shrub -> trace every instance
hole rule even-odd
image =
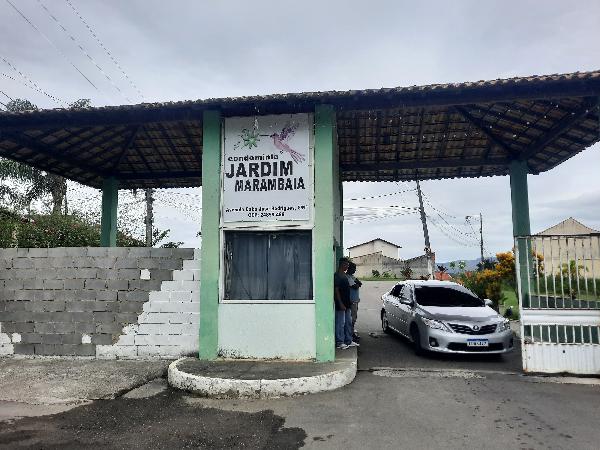
[[[31,248],[60,247],[75,247],[100,246],[100,226],[86,221],[77,215],[61,215],[57,214],[45,215],[33,215],[26,218],[22,218],[10,213],[3,212],[0,216],[0,248],[10,247]],[[144,246],[143,242],[122,232],[117,232],[117,246],[131,247]]]
[[[372,271],[372,275],[375,279],[376,278],[380,277],[380,272],[378,270],[374,269]]]

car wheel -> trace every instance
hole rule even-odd
[[[391,333],[391,328],[390,330],[389,324],[385,310],[383,311],[382,312],[381,317],[382,329],[384,333]]]
[[[423,353],[423,349],[421,345],[421,343],[420,334],[416,325],[412,325],[411,328],[410,332],[411,338],[413,345],[414,351],[416,355],[422,355]]]

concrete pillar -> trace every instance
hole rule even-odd
[[[515,238],[527,236],[531,234],[530,224],[527,177],[528,173],[528,168],[525,161],[513,161],[509,167],[511,195],[513,234]],[[523,306],[529,306],[530,291],[531,255],[531,244],[529,239],[516,239],[516,256],[518,260],[515,261],[517,272],[518,281],[520,281],[520,294]]]
[[[199,358],[208,360],[216,358],[218,353],[218,316],[219,294],[220,246],[220,194],[221,134],[221,116],[219,111],[205,111],[203,117],[202,181],[202,222],[201,226],[202,238],[201,256],[200,315],[199,344]]]
[[[315,187],[314,191],[315,199],[315,222],[313,236],[313,245],[315,258],[314,267],[314,287],[316,330],[316,361],[333,361],[335,356],[333,285],[333,277],[336,267],[336,248],[334,240],[334,229],[339,206],[335,204],[334,190],[339,190],[338,182],[333,175],[340,170],[335,165],[336,144],[335,117],[335,112],[333,107],[329,105],[318,105],[315,109],[315,132],[314,167]]]
[[[102,191],[101,222],[101,227],[100,246],[105,247],[116,247],[117,243],[117,219],[118,197],[118,182],[114,177],[110,177],[103,180]]]

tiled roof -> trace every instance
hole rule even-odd
[[[117,176],[124,188],[197,186],[201,184],[202,112],[208,109],[219,109],[224,116],[275,114],[314,111],[315,104],[332,104],[336,110],[341,174],[344,181],[393,181],[505,175],[511,160],[525,160],[533,174],[551,169],[599,140],[598,97],[600,93],[600,71],[471,82],[348,91],[314,92],[102,107],[76,110],[57,109],[20,113],[0,113],[0,156],[11,158],[98,188],[106,176]]]

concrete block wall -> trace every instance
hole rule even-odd
[[[138,317],[137,323],[124,328],[123,333],[114,345],[97,345],[96,350],[97,358],[121,358],[128,359],[153,357],[170,358],[176,358],[185,355],[198,354],[199,344],[200,280],[200,250],[195,250],[194,259],[183,261],[183,269],[174,271],[172,280],[162,282],[160,290],[149,293],[149,301],[143,304],[143,311]]]
[[[18,249],[0,249],[0,355],[88,356],[117,357],[127,355],[106,350],[127,341],[121,335],[131,336],[132,327],[139,326],[138,320],[150,320],[146,324],[168,326],[168,334],[162,331],[154,336],[163,336],[167,340],[153,346],[169,345],[169,355],[192,352],[191,338],[178,338],[174,336],[191,336],[192,319],[197,325],[197,313],[188,321],[174,315],[193,309],[191,298],[196,291],[198,312],[199,288],[198,274],[193,273],[199,266],[199,261],[194,262],[194,249],[104,248],[80,248]],[[164,282],[165,289],[177,286],[181,289],[173,298],[189,298],[188,304],[182,307],[183,301],[172,302],[169,293],[169,303],[180,308],[177,312],[167,312],[167,306],[157,313],[164,316],[159,320],[156,315],[148,317],[144,314],[161,291]],[[151,339],[139,337],[134,352],[129,350],[128,357],[142,357],[162,354],[156,348],[142,350],[138,348],[150,346]],[[151,336],[144,327],[139,336]]]

